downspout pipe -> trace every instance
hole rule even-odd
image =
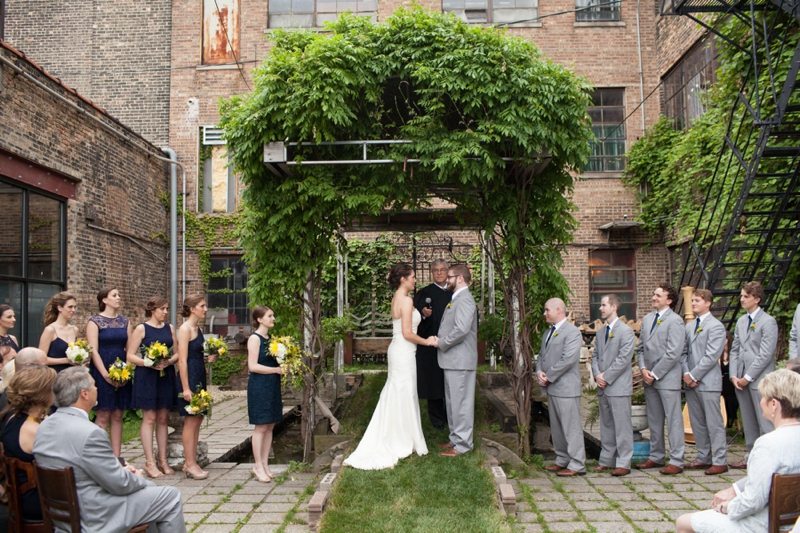
[[[170,285],[169,294],[170,322],[173,326],[177,326],[177,270],[177,198],[178,194],[177,163],[177,155],[175,151],[168,147],[162,148],[162,150],[170,159],[170,235],[169,241],[170,251]]]
[[[640,85],[641,118],[642,126],[642,135],[644,135],[646,130],[645,110],[644,93],[644,80],[643,71],[642,48],[641,42],[640,19],[640,0],[637,0],[636,14],[637,34],[637,41]]]

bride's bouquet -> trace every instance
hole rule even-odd
[[[149,346],[141,348],[142,356],[144,362],[144,366],[150,368],[161,362],[171,358],[171,348],[168,347],[160,341],[156,341]],[[165,374],[163,369],[161,369],[159,374],[162,378]]]
[[[66,355],[72,365],[87,365],[91,357],[92,348],[86,339],[77,339],[73,342],[68,344],[68,347],[66,351]]]
[[[289,383],[295,388],[299,389],[303,387],[305,380],[305,372],[309,370],[307,366],[302,359],[303,353],[298,344],[292,337],[288,336],[270,338],[268,347],[270,355],[274,357],[283,370],[282,380],[282,387]]]

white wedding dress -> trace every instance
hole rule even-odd
[[[343,463],[361,470],[375,470],[395,467],[399,459],[409,456],[415,451],[418,455],[426,455],[428,451],[422,431],[417,389],[416,360],[416,345],[406,340],[402,334],[401,319],[393,319],[393,338],[388,350],[388,377],[370,422],[356,450]],[[416,333],[417,327],[421,320],[419,312],[415,309],[412,315],[412,330]]]

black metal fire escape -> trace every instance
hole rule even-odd
[[[742,84],[738,99],[730,112],[725,144],[717,162],[712,185],[707,194],[700,220],[684,264],[681,284],[711,289],[718,298],[714,312],[731,329],[740,310],[739,295],[741,286],[748,281],[759,280],[765,288],[765,298],[761,305],[767,309],[796,255],[800,241],[800,92],[797,76],[800,69],[800,40],[796,47],[790,64],[780,60],[780,53],[798,30],[800,0],[746,0],[735,2],[720,0],[662,0],[662,15],[686,15],[750,56],[750,67],[742,76]],[[724,34],[720,17],[736,17],[751,27],[749,42],[743,43]],[[762,83],[766,72],[770,83]]]

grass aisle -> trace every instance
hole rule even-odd
[[[433,430],[427,415],[427,407],[422,399],[423,428],[430,454],[422,457],[415,455],[401,460],[394,469],[367,471],[345,468],[336,484],[321,525],[321,533],[382,532],[430,532],[447,531],[470,532],[508,532],[512,530],[504,516],[495,506],[495,486],[490,474],[483,466],[484,455],[477,451],[455,458],[439,457],[436,443],[447,441],[447,432]],[[365,375],[365,381],[342,421],[348,433],[360,436],[366,428],[386,379],[386,374]],[[485,415],[481,405],[477,405],[476,425],[485,424]]]

